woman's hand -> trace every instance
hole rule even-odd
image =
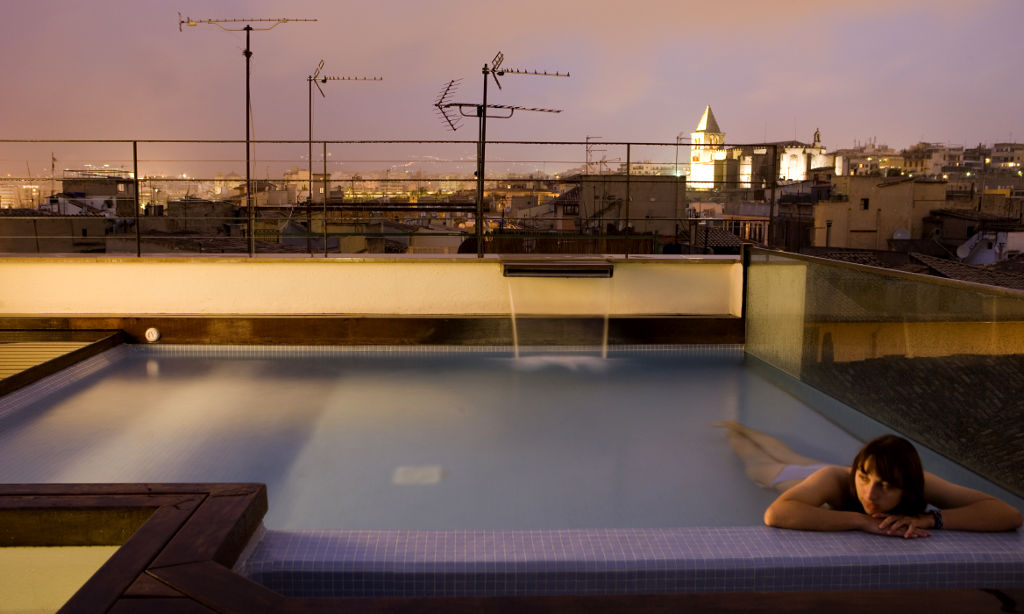
[[[917,516],[908,516],[893,514],[878,513],[871,516],[874,522],[877,522],[877,533],[892,536],[901,536],[906,539],[931,536],[927,529],[934,526],[934,517],[929,514]]]

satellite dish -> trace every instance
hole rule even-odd
[[[906,240],[910,239],[910,235],[909,231],[903,228],[899,228],[894,231],[892,239],[897,240]]]

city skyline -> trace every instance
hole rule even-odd
[[[456,0],[420,3],[236,2],[137,3],[106,0],[92,3],[21,2],[9,7],[0,32],[0,42],[9,61],[2,126],[5,138],[241,138],[244,134],[244,32],[227,32],[208,24],[178,29],[177,12],[192,18],[316,18],[252,33],[252,106],[254,139],[303,139],[307,132],[307,78],[323,58],[325,75],[384,77],[382,82],[327,82],[323,99],[314,90],[314,139],[476,139],[476,123],[469,119],[455,135],[436,116],[432,102],[448,79],[463,79],[456,101],[479,102],[482,66],[503,50],[506,68],[570,72],[570,80],[506,75],[502,91],[490,86],[488,102],[563,109],[561,114],[520,113],[511,120],[488,122],[488,140],[583,140],[590,135],[613,141],[671,142],[681,133],[687,140],[705,106],[711,104],[729,143],[810,139],[820,128],[824,145],[832,150],[871,140],[900,149],[921,141],[971,145],[1024,139],[1024,118],[1019,110],[1024,87],[1014,76],[1019,57],[1014,30],[1024,15],[1024,4],[1007,0],[862,2],[855,8],[800,1],[771,6],[743,1],[721,5],[654,1],[630,8],[609,2],[520,2],[514,5]]]

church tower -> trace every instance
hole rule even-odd
[[[708,104],[695,132],[691,132],[691,157],[690,172],[687,178],[687,183],[697,189],[703,188],[708,189],[712,188],[715,180],[715,160],[724,160],[725,154],[723,146],[725,139],[725,134],[720,128],[710,106]]]

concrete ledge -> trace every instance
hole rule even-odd
[[[63,259],[41,258],[0,258],[0,287],[22,289],[0,299],[0,316],[23,316],[36,314],[113,316],[124,315],[280,315],[495,316],[524,313],[561,316],[586,315],[741,315],[743,298],[743,265],[736,256],[607,260],[614,269],[614,278],[505,278],[500,259],[359,259],[117,258],[87,257]]]

